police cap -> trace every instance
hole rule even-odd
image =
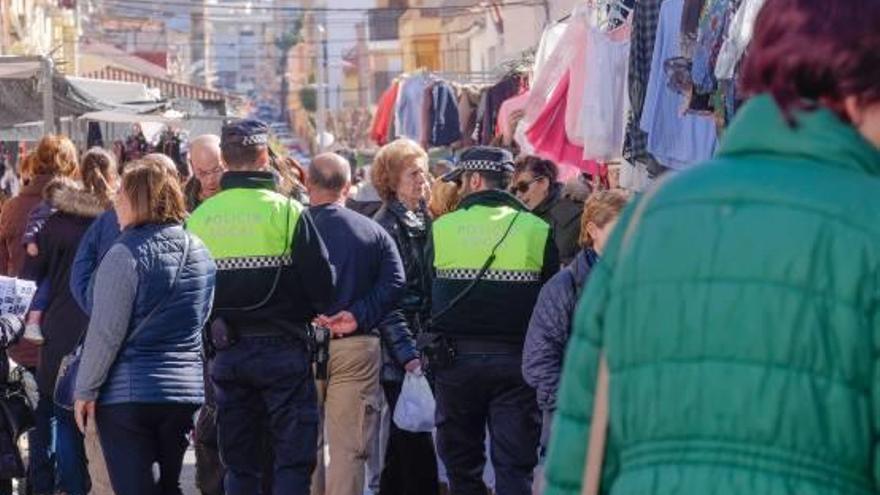
[[[248,147],[264,145],[268,145],[269,129],[268,125],[259,120],[253,119],[243,119],[233,121],[223,126],[221,133],[221,147],[234,146]]]
[[[465,171],[492,172],[501,173],[514,171],[513,155],[507,150],[501,148],[486,146],[475,146],[464,151],[461,155],[456,169],[443,176],[442,180],[449,182],[458,180]]]

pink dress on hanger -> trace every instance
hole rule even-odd
[[[566,109],[568,105],[569,86],[571,81],[570,72],[566,71],[553,92],[550,100],[535,120],[526,131],[526,136],[533,147],[537,155],[556,162],[560,165],[564,165],[575,168],[593,175],[600,173],[600,168],[598,162],[583,160],[584,149],[569,139],[566,130]]]

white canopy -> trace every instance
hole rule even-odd
[[[32,61],[20,60],[24,57],[0,57],[0,79],[26,79],[39,74],[42,69],[42,64],[38,61]]]
[[[120,105],[157,102],[162,98],[159,89],[148,88],[145,84],[135,82],[128,82],[85,78],[70,76],[66,78],[74,87],[100,101],[115,105]]]

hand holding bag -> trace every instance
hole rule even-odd
[[[67,355],[62,359],[57,378],[53,396],[55,404],[68,411],[73,411],[75,401],[74,396],[75,386],[84,346],[86,331],[83,331],[73,352]],[[182,271],[188,258],[191,240],[189,235],[184,229],[184,246],[183,255],[176,271],[175,276],[169,289],[160,301],[130,334],[125,341],[130,341],[142,330],[152,317],[162,309],[176,289]]]
[[[435,417],[436,403],[432,392],[427,380],[423,374],[419,373],[407,372],[402,387],[400,395],[393,414],[394,423],[402,430],[416,433],[433,431],[435,424]]]

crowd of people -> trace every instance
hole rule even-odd
[[[767,0],[742,69],[742,90],[751,96],[725,134],[715,160],[685,173],[663,176],[640,198],[615,189],[583,193],[583,183],[561,184],[555,162],[487,145],[464,149],[454,164],[432,163],[419,142],[400,138],[381,147],[356,191],[354,157],[339,153],[318,154],[307,169],[270,151],[268,125],[249,119],[227,122],[220,136],[204,135],[191,141],[188,178],[166,154],[149,154],[123,164],[99,147],[78,156],[75,144],[62,135],[46,135],[20,168],[24,188],[0,209],[0,273],[37,282],[33,303],[25,316],[0,315],[0,349],[37,380],[26,470],[16,442],[26,429],[5,405],[0,411],[0,494],[12,493],[12,478],[27,476],[27,494],[179,495],[184,454],[194,440],[198,487],[204,495],[302,494],[361,495],[368,486],[383,495],[585,494],[775,493],[876,493],[877,352],[880,187],[880,6],[871,0],[841,0],[825,6],[806,0]],[[416,431],[392,421],[383,434],[382,416],[407,400],[407,380],[427,379],[436,402],[434,431]],[[23,395],[10,378],[2,404]]]

